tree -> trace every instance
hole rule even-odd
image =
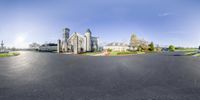
[[[139,45],[139,41],[136,35],[134,34],[132,34],[131,37],[130,42],[130,46],[134,49],[138,47]]]
[[[33,49],[37,50],[39,48],[40,44],[36,43],[33,43],[29,45],[30,50],[31,49]]]
[[[16,51],[17,49],[14,47],[11,48],[12,51]]]
[[[154,51],[155,50],[154,43],[152,41],[149,45],[149,51]]]
[[[138,40],[138,43],[139,45],[137,49],[139,51],[148,51],[149,45],[148,47],[148,42],[144,40]]]
[[[200,51],[200,47],[199,45],[199,49]]]
[[[158,45],[157,45],[155,49],[157,52],[160,52],[162,48]]]
[[[168,49],[170,50],[168,51],[174,52],[175,50],[175,46],[171,45],[170,45]]]
[[[108,52],[112,52],[112,49],[108,48],[110,49],[107,49]]]

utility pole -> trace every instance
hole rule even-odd
[[[4,44],[2,39],[1,44],[1,50],[3,50],[3,46]]]

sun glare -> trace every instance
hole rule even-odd
[[[15,41],[15,47],[20,48],[26,48],[27,46],[25,39],[26,38],[22,36],[18,36]]]
[[[25,38],[21,36],[19,36],[18,38],[17,36],[16,42],[20,43],[23,42],[24,42]]]

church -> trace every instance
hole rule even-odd
[[[74,32],[74,33],[70,35],[70,30],[69,28],[65,28],[63,33],[63,37],[62,40],[58,40],[57,50],[60,54],[60,52],[66,53],[67,52],[75,54],[77,54],[85,52],[91,52],[98,51],[99,47],[99,41],[98,37],[94,37],[92,36],[92,32],[88,28],[84,35],[79,34],[81,33]]]

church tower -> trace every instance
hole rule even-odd
[[[68,48],[68,45],[67,41],[69,37],[70,28],[69,30],[69,28],[65,28],[63,34],[62,48],[63,53],[64,52],[67,52]]]
[[[65,28],[64,30],[63,37],[63,41],[66,41],[67,42],[68,37],[69,39],[69,35],[70,29],[69,28]]]
[[[57,44],[57,52],[60,53],[61,51],[61,41],[62,40],[58,39]]]
[[[92,33],[91,33],[90,29],[87,29],[86,34],[85,32],[86,42],[86,51],[91,51],[91,45],[92,47],[91,42],[91,37]]]

